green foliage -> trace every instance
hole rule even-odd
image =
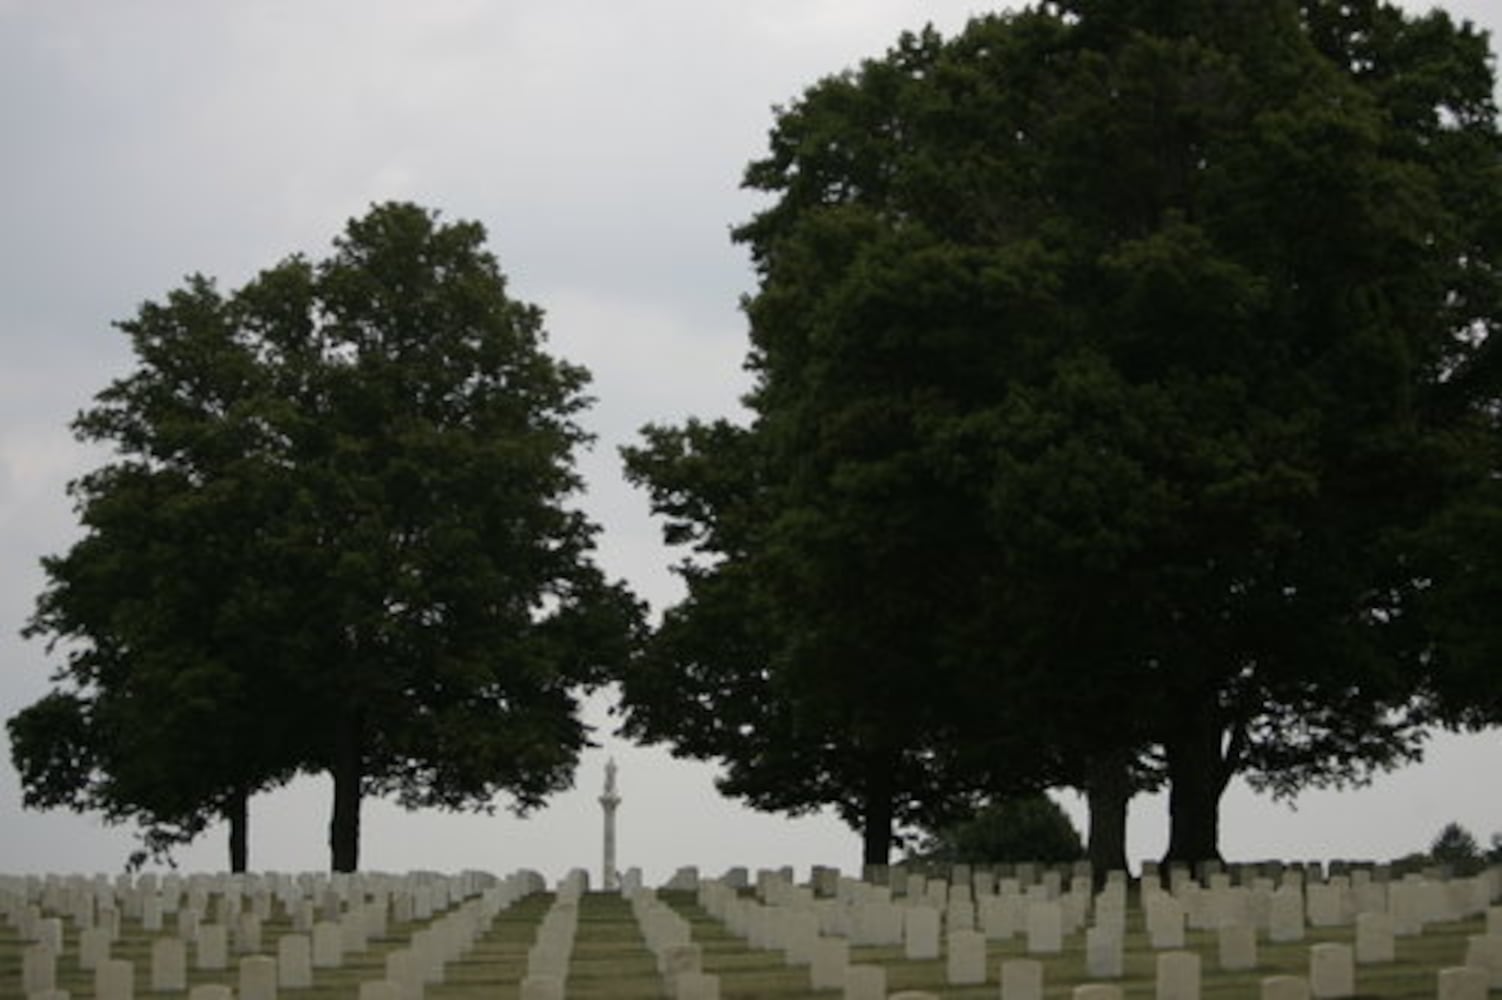
[[[1084,857],[1084,848],[1079,835],[1066,813],[1047,795],[1036,794],[998,800],[985,805],[970,818],[930,833],[919,842],[912,860],[948,863],[1010,863],[1030,861],[1048,863],[1072,862]]]
[[[833,804],[867,831],[867,860],[882,860],[890,818],[933,823],[993,791],[1080,780],[1091,757],[1121,750],[1170,774],[1174,859],[1215,857],[1217,800],[1235,773],[1276,794],[1360,780],[1416,756],[1447,658],[1440,644],[1487,619],[1488,561],[1463,558],[1441,521],[1470,503],[1489,513],[1499,394],[1494,327],[1502,313],[1502,153],[1483,38],[1438,12],[1414,18],[1379,3],[1072,2],[977,18],[958,36],[906,35],[884,57],[818,83],[779,113],[767,156],[749,165],[745,183],[771,199],[736,235],[750,250],[760,285],[745,305],[751,326],[750,425],[652,429],[627,466],[668,520],[668,541],[695,545],[688,600],[670,613],[626,702],[633,732],[728,762],[727,788],[771,809]]]
[[[197,823],[230,791],[249,792],[301,770],[333,772],[335,868],[355,866],[360,795],[393,794],[405,807],[486,808],[504,791],[525,811],[568,784],[586,732],[577,717],[576,691],[614,676],[630,650],[641,610],[623,587],[606,581],[590,560],[595,528],[566,504],[579,487],[571,456],[588,439],[573,421],[585,404],[586,372],[546,355],[540,310],[512,300],[477,223],[447,223],[411,204],[386,204],[351,222],[325,261],[288,258],[228,297],[199,277],[121,325],[135,349],[139,367],[104,390],[74,424],[79,439],[113,446],[119,458],[72,485],[86,537],[47,565],[49,583],[28,631],[66,650],[63,701],[12,722],[12,742],[32,804],[106,809],[106,816]]]
[[[1478,843],[1473,835],[1457,822],[1450,822],[1443,827],[1429,847],[1429,856],[1434,863],[1445,866],[1455,875],[1466,876],[1480,871],[1485,865],[1485,859]]]

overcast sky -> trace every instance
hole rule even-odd
[[[100,459],[72,442],[66,423],[101,388],[130,367],[127,341],[110,326],[198,271],[231,288],[293,251],[321,257],[345,221],[377,201],[402,198],[485,224],[514,296],[544,308],[553,352],[592,370],[597,403],[585,420],[600,440],[581,464],[590,485],[584,505],[604,528],[600,560],[659,610],[679,593],[644,500],[622,481],[616,452],[645,422],[734,415],[744,388],[745,325],[736,302],[752,285],[745,254],[727,236],[757,205],[737,184],[745,164],[763,152],[773,110],[819,78],[884,51],[902,31],[930,23],[953,34],[980,3],[891,0],[276,0],[206,3],[189,0],[0,0],[0,559],[0,719],[42,696],[55,663],[18,633],[42,584],[38,558],[65,550],[78,533],[64,485]],[[589,705],[602,747],[584,755],[575,790],[526,820],[497,816],[410,815],[373,801],[366,806],[361,866],[380,870],[536,867],[550,876],[599,863],[603,765],[608,754],[620,761],[620,860],[658,881],[682,863],[719,871],[733,864],[856,865],[859,840],[829,816],[792,820],[749,812],[713,792],[714,769],[612,739],[607,698]],[[1502,736],[1438,737],[1427,761],[1353,793],[1307,793],[1293,812],[1234,785],[1224,801],[1222,847],[1229,859],[1387,857],[1422,848],[1447,820],[1460,820],[1483,840],[1502,828],[1502,801],[1494,793]],[[0,752],[0,872],[118,871],[132,840],[89,817],[23,812],[8,752]],[[316,776],[252,801],[251,867],[314,871],[327,867],[328,779]],[[1160,855],[1166,843],[1165,799],[1134,802],[1128,850],[1134,859]],[[228,862],[220,830],[178,856],[187,869],[220,869]],[[1502,4],[1470,0],[1449,7],[1498,32]]]

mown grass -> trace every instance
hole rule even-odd
[[[662,996],[662,985],[626,901],[615,895],[595,893],[583,898],[568,982],[568,997],[630,999]],[[702,946],[704,971],[719,975],[725,1000],[795,1000],[838,997],[838,991],[812,992],[807,967],[786,967],[779,952],[750,950],[696,904],[692,893],[662,892],[659,897],[691,923],[694,941]],[[554,899],[540,893],[503,911],[471,951],[445,969],[445,982],[427,987],[428,1000],[505,1000],[517,996],[538,924]],[[1356,989],[1359,998],[1433,998],[1438,969],[1463,962],[1468,935],[1484,933],[1484,920],[1430,925],[1422,936],[1397,939],[1395,963],[1356,966]],[[1185,946],[1201,955],[1204,998],[1257,997],[1261,977],[1279,974],[1307,975],[1309,946],[1324,941],[1352,943],[1355,928],[1309,929],[1303,942],[1274,945],[1259,941],[1256,971],[1226,974],[1218,969],[1216,934],[1188,931]],[[988,983],[963,987],[947,986],[943,961],[906,961],[900,948],[851,948],[851,963],[881,964],[887,971],[889,991],[923,989],[957,1000],[998,997],[997,970],[1001,960],[1026,957],[1022,938],[988,944]],[[315,969],[312,989],[282,991],[282,997],[300,1000],[344,1000],[358,996],[360,982],[384,978],[386,954],[407,944],[421,925],[393,923],[384,937],[371,940],[368,951],[348,956],[339,970]],[[1127,937],[1124,976],[1116,981],[1130,1000],[1154,997],[1155,960],[1136,913]],[[1061,998],[1087,979],[1082,933],[1066,939],[1065,952],[1043,957],[1046,997]],[[134,963],[137,998],[165,995],[150,992],[150,949],[153,936],[127,921],[110,955]],[[0,998],[20,997],[22,943],[15,928],[0,923]],[[93,973],[78,968],[76,932],[68,930],[65,956],[58,963],[58,985],[76,1000],[94,1000]],[[190,947],[188,983],[237,983],[236,956],[224,971],[194,971]],[[278,917],[263,923],[263,942],[274,955],[276,938],[292,931],[289,920]]]

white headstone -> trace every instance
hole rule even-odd
[[[421,967],[413,952],[407,948],[400,948],[388,952],[385,957],[385,980],[396,985],[400,1000],[424,1000],[424,982]]]
[[[1479,968],[1487,972],[1489,989],[1502,989],[1502,935],[1468,935],[1464,965]]]
[[[849,962],[849,943],[845,939],[820,937],[815,941],[810,968],[811,987],[815,990],[840,989],[845,985],[845,975]]]
[[[22,950],[22,994],[39,993],[56,988],[56,955],[46,944],[33,944]]]
[[[1246,924],[1236,924],[1221,927],[1218,932],[1218,946],[1219,968],[1224,971],[1247,971],[1257,967],[1257,941],[1255,928]]]
[[[923,960],[938,959],[940,955],[939,933],[940,925],[940,915],[938,910],[925,905],[917,905],[904,910],[904,955],[909,960]]]
[[[141,921],[143,931],[155,933],[163,930],[163,903],[160,895],[154,893],[145,896],[142,901],[142,911]]]
[[[151,955],[151,988],[153,992],[180,992],[187,990],[186,961],[186,947],[182,939],[175,937],[159,937],[152,942]]]
[[[311,956],[311,939],[305,934],[281,935],[278,940],[277,956],[279,987],[286,989],[301,989],[310,988],[313,982]]]
[[[675,996],[678,977],[683,973],[702,972],[702,949],[700,945],[693,942],[669,945],[659,953],[659,965],[668,996]]]
[[[1271,896],[1269,915],[1269,940],[1275,943],[1286,943],[1304,940],[1304,904],[1302,891],[1299,887],[1290,884],[1278,889]]]
[[[785,963],[793,967],[811,964],[815,944],[819,939],[819,924],[817,914],[807,911],[798,910],[781,914],[782,932],[782,947]]]
[[[227,946],[227,935],[225,926],[221,924],[199,924],[195,940],[195,969],[211,971],[223,970],[228,967]]]
[[[96,966],[94,980],[94,993],[96,1000],[134,1000],[134,979],[132,962],[122,959],[104,959]]]
[[[359,989],[358,1000],[402,1000],[402,994],[399,985],[388,980],[362,982]]]
[[[946,944],[946,980],[949,985],[971,985],[984,983],[986,979],[987,958],[986,951],[986,938],[982,933],[972,930],[954,930],[948,934]]]
[[[1201,961],[1198,953],[1183,951],[1159,952],[1156,961],[1156,971],[1155,1000],[1199,1000],[1201,989]]]
[[[875,965],[853,964],[846,967],[843,1000],[886,1000],[886,972],[883,967]]]
[[[196,985],[191,988],[188,995],[188,1000],[233,1000],[233,991],[231,987],[225,984],[214,983]]]
[[[1339,925],[1343,917],[1343,899],[1340,886],[1328,883],[1316,883],[1308,886],[1306,892],[1307,919],[1310,926],[1321,928],[1327,928]]]
[[[1120,987],[1114,984],[1093,983],[1077,985],[1072,989],[1071,1000],[1122,1000],[1123,995]]]
[[[60,918],[53,917],[40,919],[35,926],[35,939],[37,943],[45,945],[50,948],[55,956],[59,957],[63,955],[64,938],[63,933],[63,924]]]
[[[679,975],[676,981],[676,990],[673,1000],[721,1000],[720,981],[719,976],[701,972],[686,972]]]
[[[1086,961],[1087,973],[1091,978],[1110,979],[1120,978],[1123,974],[1124,966],[1124,956],[1123,935],[1113,926],[1096,926],[1088,929],[1086,933]]]
[[[1039,960],[1031,959],[1004,960],[1000,965],[1000,1000],[1043,1000],[1043,965]]]
[[[235,930],[235,948],[238,954],[255,954],[262,951],[262,920],[255,912],[247,910],[239,915],[234,926]]]
[[[340,924],[329,921],[319,921],[312,927],[312,963],[314,968],[340,968],[343,963],[343,934]]]
[[[1021,920],[1022,907],[1017,896],[1004,894],[981,897],[978,915],[981,929],[990,941],[1009,940],[1017,933]]]
[[[242,958],[239,964],[239,985],[238,1000],[277,1000],[278,994],[277,960],[268,956],[256,955]]]
[[[1322,943],[1311,946],[1309,957],[1309,981],[1311,997],[1317,1000],[1330,1000],[1352,997],[1355,993],[1354,970],[1354,955],[1351,946],[1337,943]]]
[[[1389,888],[1388,904],[1394,934],[1399,937],[1409,937],[1422,933],[1424,922],[1418,883],[1406,882],[1392,884]]]
[[[1469,966],[1443,968],[1437,974],[1437,1000],[1487,1000],[1488,992],[1488,975],[1485,969]]]
[[[80,932],[79,939],[78,954],[79,968],[88,971],[96,970],[110,955],[110,937],[107,929],[98,927],[87,927]]]
[[[1356,916],[1355,961],[1360,964],[1390,963],[1395,961],[1395,944],[1392,919],[1386,912],[1362,912]]]
[[[1151,947],[1156,950],[1169,950],[1184,948],[1186,915],[1183,906],[1176,900],[1166,894],[1160,893],[1151,896],[1146,905],[1146,918]]]
[[[1036,901],[1029,904],[1026,911],[1027,933],[1027,953],[1032,954],[1056,954],[1063,950],[1063,932],[1062,911],[1058,901]]]

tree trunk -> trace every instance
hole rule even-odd
[[[892,767],[885,754],[873,754],[868,762],[864,805],[862,819],[863,865],[889,865],[894,821]]]
[[[1165,747],[1170,783],[1170,840],[1164,863],[1186,863],[1192,866],[1201,862],[1222,860],[1218,848],[1218,817],[1219,801],[1227,784],[1228,774],[1222,744],[1223,732],[1214,706],[1184,704],[1182,722]]]
[[[234,873],[243,873],[247,871],[248,859],[248,806],[249,794],[244,788],[237,789],[226,804],[224,814],[229,826],[229,846],[230,871]]]
[[[355,872],[358,868],[360,813],[363,775],[362,760],[363,737],[361,720],[353,711],[343,713],[336,724],[334,758],[332,772],[334,793],[330,832],[331,867],[334,872]]]
[[[1134,791],[1130,771],[1131,758],[1128,754],[1108,752],[1093,756],[1087,764],[1086,786],[1089,814],[1089,825],[1087,853],[1097,886],[1102,885],[1111,870],[1127,871],[1126,837],[1128,806]]]

